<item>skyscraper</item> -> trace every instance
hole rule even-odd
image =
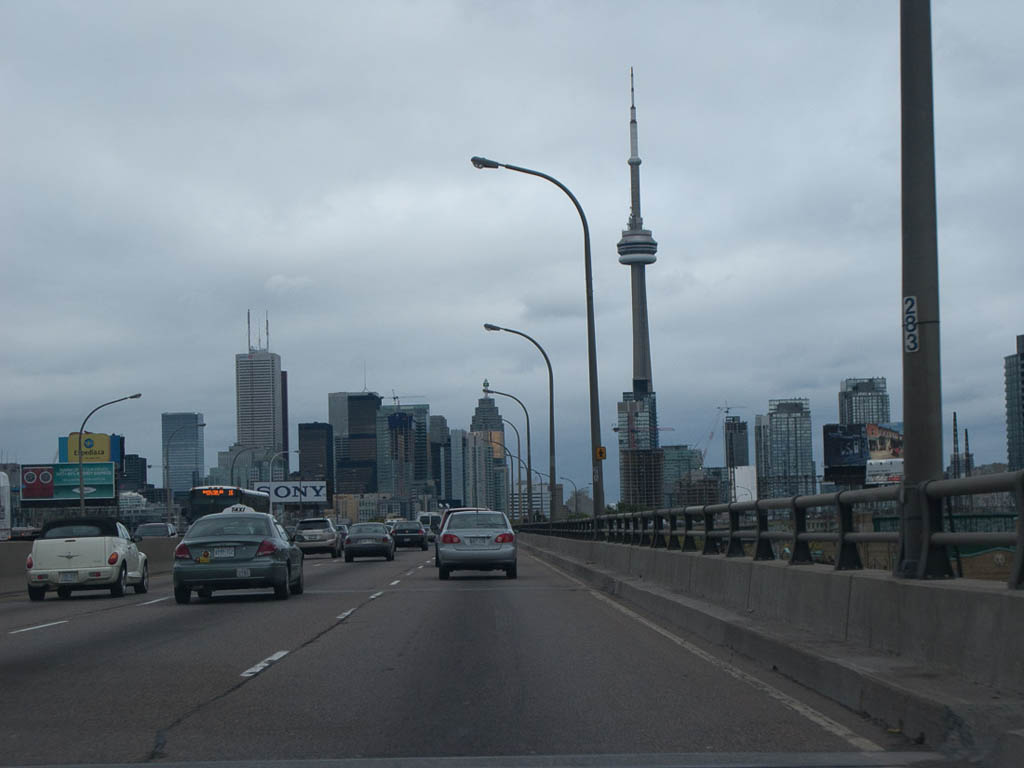
[[[700,449],[686,445],[667,445],[662,447],[664,459],[663,466],[663,497],[664,505],[670,507],[680,506],[683,495],[680,489],[680,483],[684,482],[691,474],[703,468],[703,455]]]
[[[467,466],[467,494],[469,503],[511,513],[508,507],[508,481],[506,477],[506,463],[504,422],[494,399],[486,395],[479,400],[471,420],[466,456]],[[533,493],[533,503],[536,509],[538,502],[537,493]]]
[[[174,493],[182,493],[199,484],[204,474],[204,428],[198,425],[203,424],[203,414],[192,412],[179,412],[175,413],[163,413],[161,417],[163,456],[164,465],[167,469],[167,482]]]
[[[746,421],[741,421],[739,417],[733,416],[725,416],[723,429],[725,453],[725,465],[729,470],[739,466],[749,466],[749,448],[748,425]]]
[[[400,501],[409,500],[416,496],[433,493],[430,472],[429,432],[430,424],[429,404],[400,405],[383,405],[377,413],[377,464],[378,492],[391,494]]]
[[[335,468],[333,429],[329,423],[311,422],[298,424],[299,462],[299,474],[301,480],[322,480],[327,482],[327,495],[326,500],[329,504],[333,496],[335,484],[334,478]]]
[[[285,418],[283,374],[279,355],[268,350],[250,346],[249,352],[235,356],[236,380],[237,441],[240,445],[261,448],[270,453],[276,453],[287,449],[287,423]]]
[[[1018,335],[1016,339],[1017,353],[1004,357],[1005,373],[1005,388],[1007,431],[1008,471],[1024,470],[1024,335]]]
[[[630,169],[631,207],[626,229],[617,245],[620,263],[630,267],[632,299],[633,353],[633,386],[631,392],[625,392],[617,408],[620,473],[620,495],[623,503],[644,508],[662,507],[663,495],[663,454],[659,447],[656,395],[653,388],[647,305],[645,268],[656,261],[657,244],[650,231],[643,228],[640,200],[638,133],[633,85],[633,74],[631,69],[630,152],[628,163]]]
[[[374,493],[378,492],[377,467],[377,415],[383,401],[377,392],[329,392],[328,399],[328,419],[334,431],[337,493],[356,494]]]
[[[843,380],[838,395],[839,425],[866,424],[871,423],[878,424],[889,423],[891,419],[890,412],[890,401],[884,376],[874,378],[850,378]]]
[[[812,428],[809,402],[807,398],[769,400],[769,412],[767,416],[766,446],[762,447],[762,440],[758,439],[758,475],[762,470],[762,457],[759,451],[768,449],[764,469],[767,476],[767,485],[761,486],[759,477],[759,493],[763,487],[765,497],[783,497],[814,494],[816,490],[815,464],[812,449]],[[755,425],[755,430],[763,429],[764,422]]]

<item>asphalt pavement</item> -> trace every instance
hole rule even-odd
[[[280,602],[267,592],[227,592],[183,606],[174,603],[169,576],[153,577],[148,594],[114,598],[101,591],[31,604],[25,594],[0,598],[0,765],[161,763],[340,760],[339,765],[422,764],[493,765],[727,765],[729,756],[742,756],[736,765],[903,765],[927,757],[905,740],[813,694],[672,632],[521,551],[518,580],[496,573],[456,572],[449,581],[439,582],[431,551],[400,550],[395,561],[306,558],[306,593]]]

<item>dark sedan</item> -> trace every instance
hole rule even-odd
[[[395,540],[396,547],[418,547],[424,551],[428,550],[427,532],[421,524],[416,522],[409,522],[405,523],[397,523],[393,531],[392,535]]]
[[[175,598],[178,603],[187,604],[194,589],[201,597],[209,597],[215,590],[261,588],[273,588],[276,599],[287,599],[290,594],[301,594],[303,590],[303,553],[287,536],[271,515],[244,508],[248,511],[229,511],[206,515],[192,525],[174,552],[173,581]]]
[[[384,524],[378,523],[359,523],[350,527],[349,532],[344,544],[345,562],[352,562],[355,557],[382,556],[389,561],[394,559],[395,551],[395,542]]]

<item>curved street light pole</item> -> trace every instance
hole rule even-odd
[[[78,454],[77,459],[79,475],[79,505],[81,516],[85,517],[84,478],[84,473],[82,453],[82,446],[84,429],[89,418],[97,411],[107,406],[130,399],[137,399],[142,397],[141,393],[137,393],[132,395],[119,398],[102,404],[94,408],[84,419],[78,433]]]
[[[485,380],[485,385],[482,391],[486,394],[495,394],[504,396],[514,400],[521,406],[525,414],[526,426],[527,460],[528,471],[527,480],[527,497],[528,515],[532,517],[533,511],[532,500],[533,496],[532,491],[532,478],[531,474],[532,466],[531,439],[531,433],[529,413],[522,401],[513,395],[495,390],[491,389]]]
[[[485,323],[484,328],[488,331],[503,331],[523,337],[532,343],[541,353],[548,369],[549,387],[549,470],[551,478],[556,476],[554,412],[553,373],[550,360],[546,352],[538,342],[526,333],[513,329]],[[553,483],[550,488],[550,509],[554,510],[562,505],[560,499],[556,505],[556,497]]]
[[[522,467],[520,434],[514,423],[507,419],[503,418],[502,421],[510,426],[515,433],[517,440],[517,449],[516,456],[519,462],[517,466],[518,472],[518,479],[516,489],[516,496],[519,500],[521,505],[522,471]],[[518,511],[521,518],[521,507]]]
[[[579,492],[576,483],[568,477],[561,477],[560,479],[570,482],[573,486],[574,490],[573,498],[574,502],[573,507],[573,514],[575,515],[578,510]]]
[[[583,227],[588,341],[590,408],[594,503],[594,515],[598,516],[604,513],[604,495],[602,462],[604,453],[600,437],[600,421],[593,298],[593,285],[591,261],[589,229],[584,211],[576,198],[566,186],[553,177],[537,171],[494,161],[480,157],[472,157],[471,162],[477,168],[502,168],[542,178],[556,185],[570,198],[579,213]]]
[[[172,431],[165,443],[164,458],[164,480],[166,507],[166,515],[168,523],[172,522],[172,500],[173,494],[170,487],[169,474],[169,446],[174,437],[183,429],[190,428],[198,429],[206,426],[205,422],[200,424],[188,424],[182,425]]]
[[[256,450],[259,446],[248,446],[237,452],[232,459],[229,472],[229,477],[231,485],[235,487],[240,487],[235,483],[234,469],[237,459],[243,454],[247,452]]]

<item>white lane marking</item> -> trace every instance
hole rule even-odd
[[[45,628],[62,624],[66,623],[70,620],[62,620],[58,621],[12,631],[9,632],[9,634],[16,634],[35,630]]]
[[[171,596],[166,596],[138,604],[140,606],[150,605],[156,603],[166,600],[170,599]]]
[[[856,748],[866,752],[877,752],[884,751],[882,747],[850,730],[841,724],[763,681],[747,673],[650,621],[604,595],[586,586],[583,582],[538,558],[537,559],[549,568],[586,589],[594,597],[664,637],[709,664],[716,667],[736,679],[762,692],[838,737],[845,740]]]
[[[429,559],[423,562],[426,564],[428,564],[432,562],[432,561],[433,560]]]
[[[382,595],[385,594],[381,591],[371,595],[368,599],[370,600],[374,600],[378,598]]]
[[[395,580],[388,585],[390,586],[394,586],[400,583],[400,580]]]
[[[243,677],[251,677],[258,674],[288,654],[290,651],[279,651],[240,674]]]
[[[410,571],[405,574],[407,576],[412,576],[414,573],[414,571]],[[422,567],[421,565],[420,567]]]
[[[336,617],[338,621],[343,621],[349,617],[349,616],[355,612],[355,609],[349,609]]]
[[[320,567],[324,564],[322,563],[316,563],[312,566],[315,567]]]
[[[418,566],[418,569],[422,569],[426,566],[425,565],[422,565]]]

